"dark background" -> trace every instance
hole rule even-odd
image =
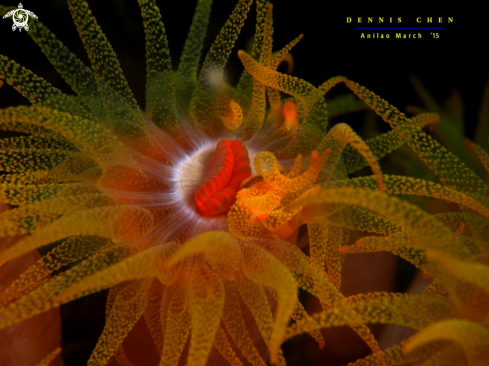
[[[415,74],[440,103],[457,87],[465,103],[466,134],[471,137],[474,132],[481,96],[489,74],[484,55],[488,32],[483,28],[483,12],[474,11],[465,14],[459,10],[441,7],[430,10],[412,5],[409,12],[404,8],[373,7],[369,3],[369,10],[358,9],[349,2],[336,3],[308,0],[289,2],[276,0],[274,8],[274,50],[278,50],[302,32],[305,38],[294,48],[295,66],[293,74],[317,86],[329,78],[338,75],[343,75],[372,90],[401,110],[410,104],[421,105],[406,77],[410,74]],[[137,0],[99,0],[89,2],[90,7],[118,56],[122,68],[140,106],[144,109],[145,67],[144,35]],[[78,300],[62,307],[64,343],[63,355],[67,365],[84,365],[103,327],[106,291]],[[11,32],[12,19],[0,19],[0,52],[36,73],[66,93],[71,92],[25,31]],[[64,0],[23,0],[24,8],[33,11],[45,25],[49,27],[63,43],[89,65],[83,46]],[[172,1],[158,1],[166,29],[175,68],[191,22],[196,0]],[[423,39],[395,39],[394,32],[390,31],[391,39],[360,39],[360,32],[354,29],[358,26],[382,26],[377,23],[367,24],[365,19],[371,15],[376,21],[379,16],[396,19],[402,16],[403,22],[391,26],[445,26],[438,39],[431,38],[428,31],[422,31]],[[253,5],[245,26],[233,52],[227,68],[226,78],[229,83],[235,84],[242,67],[236,54],[238,49],[243,49],[254,32],[255,14]],[[214,0],[204,54],[233,9],[235,1]],[[0,108],[30,103],[5,83],[0,90]],[[454,24],[415,24],[417,16],[438,18],[454,17]],[[347,92],[346,87],[339,85],[332,94]],[[18,1],[2,1],[1,5],[18,5]],[[355,19],[360,16],[365,22],[357,25]],[[346,17],[352,17],[353,23],[346,23]]]

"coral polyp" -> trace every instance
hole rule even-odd
[[[354,365],[398,365],[407,363],[484,365],[488,357],[489,271],[487,265],[489,204],[488,185],[422,128],[440,123],[439,114],[424,111],[410,118],[368,89],[340,75],[317,86],[292,75],[292,48],[301,40],[300,36],[274,52],[272,5],[266,0],[256,0],[256,24],[253,44],[246,50],[234,51],[234,46],[252,5],[252,0],[239,1],[199,65],[212,1],[199,0],[178,67],[173,71],[165,28],[155,0],[138,0],[146,37],[146,109],[140,109],[111,46],[85,0],[68,0],[69,9],[92,66],[88,68],[40,22],[33,19],[28,32],[76,95],[64,93],[13,60],[0,55],[0,77],[29,100],[32,106],[15,106],[0,110],[0,129],[19,134],[0,140],[1,201],[13,207],[0,214],[0,236],[14,241],[0,246],[0,265],[12,263],[42,250],[45,254],[21,274],[7,273],[8,285],[0,294],[0,330],[21,332],[26,320],[98,291],[109,289],[104,328],[87,363],[91,365],[246,365],[287,364],[281,344],[293,337],[306,332],[323,348],[326,344],[321,328],[348,326],[371,351]],[[341,291],[345,255],[383,251],[394,253],[418,267],[432,281],[421,294],[377,292],[346,297]],[[406,143],[440,180],[430,181],[417,177],[383,174],[379,160]],[[390,131],[365,141],[345,122],[328,127],[328,117],[369,108],[391,127]],[[385,349],[367,324],[401,325],[420,332]],[[397,195],[436,198],[457,207],[455,211],[432,214]],[[236,86],[224,80],[224,69],[233,51],[244,67]],[[36,353],[38,366],[60,361],[60,347]],[[324,95],[338,84],[343,84],[354,94],[326,102]],[[483,146],[467,141],[487,170],[488,156]],[[300,288],[322,308],[315,314],[299,295]],[[348,175],[368,166],[370,174],[352,177]],[[290,67],[286,74],[278,69],[284,61]],[[10,363],[11,357],[0,355],[0,361]],[[12,8],[0,7],[2,16]]]

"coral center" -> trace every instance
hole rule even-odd
[[[229,141],[225,140],[220,140],[217,145],[214,152],[207,163],[202,179],[195,192],[194,198],[196,204],[200,211],[206,215],[215,215],[227,213],[236,200],[236,195],[240,188],[242,181],[251,176],[251,172],[250,161],[247,149],[241,141],[233,140]]]

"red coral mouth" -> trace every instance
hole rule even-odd
[[[251,176],[251,170],[248,150],[242,142],[237,140],[221,140],[218,143],[214,152],[206,165],[202,179],[195,192],[194,198],[197,206],[204,215],[215,215],[227,213],[236,200],[236,195],[240,188],[242,181]]]

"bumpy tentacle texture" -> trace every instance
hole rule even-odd
[[[0,78],[22,93],[33,105],[0,109],[0,129],[23,134],[0,140],[0,200],[14,207],[0,214],[0,238],[18,236],[19,241],[0,250],[0,265],[44,246],[47,254],[0,293],[0,329],[5,329],[59,305],[109,287],[105,326],[87,364],[202,366],[224,361],[232,365],[286,365],[280,344],[292,337],[307,331],[322,348],[326,343],[320,328],[349,325],[368,346],[372,353],[354,365],[398,365],[416,361],[429,365],[484,365],[489,347],[489,198],[487,185],[458,158],[421,129],[426,126],[433,128],[449,116],[460,123],[461,103],[457,96],[446,114],[418,83],[417,87],[429,111],[409,118],[372,92],[340,75],[317,87],[292,75],[293,59],[290,52],[303,35],[273,53],[272,5],[265,0],[257,0],[257,21],[252,52],[237,52],[245,68],[236,87],[224,83],[223,71],[253,1],[239,0],[198,70],[212,1],[199,0],[178,68],[174,73],[161,13],[154,0],[138,0],[146,35],[146,111],[140,110],[112,48],[84,0],[68,0],[69,8],[92,66],[88,68],[43,25],[33,18],[29,34],[77,95],[65,95],[37,75],[0,55]],[[420,294],[372,293],[346,297],[342,293],[343,267],[347,254],[389,251],[405,259],[435,280]],[[439,178],[439,182],[382,172],[380,159],[406,143]],[[393,130],[365,141],[345,123],[336,123],[328,132],[328,117],[369,109],[377,113]],[[419,330],[415,336],[383,351],[366,323],[394,324]],[[487,105],[482,109],[476,144],[467,142],[487,171],[489,164],[487,146]],[[453,210],[432,214],[395,195],[424,197],[449,203]],[[318,299],[323,311],[312,315],[297,295],[299,288]],[[352,93],[332,99],[328,106],[323,95],[339,83],[345,83]],[[142,335],[151,352],[138,351],[131,342]],[[368,166],[373,174],[349,179],[348,174]],[[44,356],[38,364],[47,366],[60,352],[59,348]],[[289,65],[288,75],[276,71],[282,61]],[[11,9],[0,6],[2,16]],[[350,237],[359,238],[353,246]]]

